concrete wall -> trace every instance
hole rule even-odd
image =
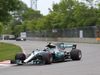
[[[98,38],[60,38],[58,41],[58,38],[38,38],[38,40],[35,36],[34,38],[31,37],[26,38],[29,40],[35,40],[39,41],[37,40],[41,41],[39,40],[44,41],[56,41],[69,42],[78,42],[91,43],[100,43],[100,39],[98,42],[97,39]]]
[[[62,41],[75,42],[79,42],[92,43],[100,43],[100,39],[98,42],[96,38],[62,38],[58,41]]]

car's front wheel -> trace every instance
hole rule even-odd
[[[53,58],[52,54],[48,53],[46,54],[44,54],[44,60],[46,64],[51,64],[53,62]]]
[[[26,59],[26,55],[24,53],[20,52],[16,54],[15,57],[16,64],[21,65],[19,64],[23,64],[25,59]]]

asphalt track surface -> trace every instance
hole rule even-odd
[[[17,66],[17,65],[9,67],[4,68],[0,68],[0,75],[100,75],[100,44],[87,44],[77,43],[78,46],[76,47],[79,49],[81,49],[83,55],[81,60],[80,61],[76,61],[68,60],[65,62],[53,63],[49,65],[34,65],[31,63],[24,65]],[[3,41],[1,42],[6,42],[15,44],[19,45],[25,50],[26,54],[28,54],[32,52],[32,50],[33,50],[37,48],[43,49],[44,47],[47,43],[48,42],[38,41],[25,41],[27,42],[23,41],[21,42],[20,40],[19,42],[13,41]]]

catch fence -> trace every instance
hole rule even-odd
[[[58,29],[53,30],[49,30],[35,31],[27,31],[26,33],[26,37],[35,37],[48,38],[55,38],[59,37],[66,38],[81,38],[79,37],[84,38],[96,38],[97,36],[97,32],[95,31],[99,30],[100,32],[100,26],[96,27],[97,26],[90,26],[92,27],[88,27],[74,28],[66,29],[56,30]],[[100,33],[99,34],[100,36]]]

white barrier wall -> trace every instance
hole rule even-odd
[[[98,42],[97,38],[60,38],[58,41],[58,38],[40,38],[36,39],[36,37],[32,38],[31,39],[29,38],[26,39],[30,40],[35,40],[39,41],[37,40],[46,41],[56,41],[69,42],[77,42],[90,43],[100,43],[100,39]]]

